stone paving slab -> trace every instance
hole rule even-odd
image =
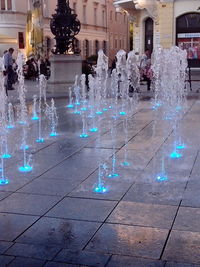
[[[114,178],[110,178],[106,177],[103,181],[108,191],[104,194],[99,194],[94,192],[95,185],[96,187],[98,183],[98,171],[95,172],[68,195],[74,197],[94,198],[99,199],[116,200],[120,200],[130,187],[136,180],[139,174],[138,172],[134,172],[131,174],[126,170],[122,172],[120,171],[122,170],[116,170],[119,175],[119,177]],[[107,175],[108,176],[109,172]]]
[[[60,262],[62,262],[74,264],[82,264],[82,265],[102,267],[107,263],[110,257],[110,255],[101,254],[93,253],[95,252],[80,251],[82,252],[76,251],[75,252],[65,249],[63,249],[56,257],[54,260]]]
[[[61,248],[78,249],[82,249],[93,235],[99,227],[100,225],[99,223],[68,220],[63,219],[51,218],[43,217],[36,223],[20,236],[16,241],[22,243],[40,245],[46,246],[49,244],[56,247]]]
[[[47,246],[35,245],[31,244],[15,243],[12,247],[7,250],[5,254],[8,255],[18,256],[22,257],[26,257],[44,260],[52,260],[60,250],[60,248],[55,248],[57,247],[50,246],[50,244],[47,244]]]
[[[181,263],[171,262],[167,262],[165,266],[166,267],[200,267],[200,265],[193,264]]]
[[[114,210],[107,220],[107,222],[121,224],[135,225],[142,226],[152,227],[164,229],[170,229],[177,210],[177,207],[173,206],[167,206],[150,204],[140,203],[129,202],[125,201],[121,201],[117,207]]]
[[[5,241],[12,241],[18,237],[21,234],[37,220],[39,218],[36,216],[24,215],[12,214],[0,213],[0,229],[4,229],[4,231],[0,231],[0,240]]]
[[[107,266],[108,267],[143,267],[165,267],[164,262],[160,261],[156,261],[145,259],[141,259],[134,257],[127,257],[123,256],[113,255]]]
[[[163,260],[180,262],[196,264],[200,264],[200,233],[194,232],[173,230],[171,233],[166,247],[162,258]]]
[[[31,194],[27,194],[13,193],[13,194],[0,202],[0,212],[16,213],[20,214],[35,215],[42,215],[45,213],[62,198],[54,196],[49,196],[37,195],[37,198],[36,196]]]
[[[0,254],[4,253],[7,249],[13,245],[13,243],[12,242],[8,242],[0,241]]]
[[[19,190],[17,191],[21,193],[34,194],[38,194],[52,196],[64,196],[69,193],[78,185],[80,181],[72,178],[73,179],[57,179],[57,177],[56,177],[53,179],[49,179],[47,180],[42,177],[38,178],[29,183]]]
[[[136,202],[166,205],[178,205],[180,202],[183,196],[186,184],[186,182],[174,182],[168,181],[162,182],[144,183],[143,184],[141,180],[140,182],[134,184],[126,194],[123,199],[123,200],[127,201]]]
[[[14,257],[12,256],[4,256],[0,255],[0,265],[1,267],[5,267],[9,265],[8,264],[14,260]]]
[[[195,232],[200,232],[200,208],[182,207],[180,207],[173,227],[174,230],[179,230]]]
[[[16,257],[9,265],[9,266],[14,267],[20,267],[24,266],[25,267],[25,266],[34,267],[42,267],[44,265],[45,261],[38,260],[36,259],[26,258],[20,257]]]
[[[103,222],[106,218],[111,212],[113,210],[117,203],[116,201],[110,201],[91,199],[75,198],[71,198],[67,197],[60,202],[52,209],[45,215],[47,216],[61,218],[80,220],[94,221],[99,222]]]
[[[109,224],[105,223],[95,235],[86,248],[87,251],[90,251],[102,253],[109,253],[128,256],[144,257],[154,259],[159,259],[168,233],[168,230],[145,227],[133,226],[123,225]]]

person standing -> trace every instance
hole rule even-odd
[[[4,58],[4,63],[5,71],[7,78],[5,85],[6,89],[6,93],[7,95],[7,90],[14,90],[14,88],[12,86],[14,82],[14,78],[13,61],[12,55],[14,51],[14,49],[13,48],[9,48],[8,52],[5,53]]]

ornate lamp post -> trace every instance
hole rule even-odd
[[[72,51],[73,53],[77,53],[77,51],[75,45],[75,40],[76,40],[75,36],[79,33],[81,26],[80,22],[77,18],[77,15],[72,12],[74,11],[70,8],[69,4],[69,0],[58,0],[57,5],[56,12],[57,13],[52,15],[52,18],[50,23],[50,27],[53,34],[55,36],[56,44],[55,50],[52,52],[55,54],[65,54]]]

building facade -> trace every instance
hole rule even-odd
[[[28,57],[40,51],[40,45],[41,33],[43,36],[42,46],[46,53],[50,52],[54,45],[54,39],[49,27],[50,20],[52,15],[55,11],[57,0],[0,0],[0,56],[2,55],[4,50],[11,46],[15,48],[16,51],[19,50],[23,51]],[[81,23],[81,30],[77,37],[79,47],[81,51],[82,58],[85,59],[92,55],[96,55],[99,49],[103,49],[107,54],[113,58],[116,51],[122,48],[128,51],[128,26],[129,24],[127,12],[117,12],[113,4],[113,0],[69,0],[70,6],[78,16]],[[42,14],[38,17],[34,16],[33,14]],[[38,3],[40,3],[41,10],[38,9]],[[42,28],[41,32],[38,31]]]
[[[141,54],[147,49],[152,50],[156,45],[160,45],[165,48],[169,48],[173,45],[177,45],[182,48],[187,50],[189,59],[192,59],[194,65],[200,61],[200,0],[126,0],[116,0],[115,3],[116,8],[120,8],[126,10],[130,14],[133,25],[133,48]]]

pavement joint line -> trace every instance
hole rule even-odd
[[[160,257],[159,259],[162,260],[163,255],[168,242],[170,236],[174,225],[175,221],[177,217],[177,215],[181,205],[182,199],[181,199],[177,208],[174,218],[172,222],[171,227],[168,232],[167,238],[165,240],[165,244],[164,242],[163,248],[161,252]]]

